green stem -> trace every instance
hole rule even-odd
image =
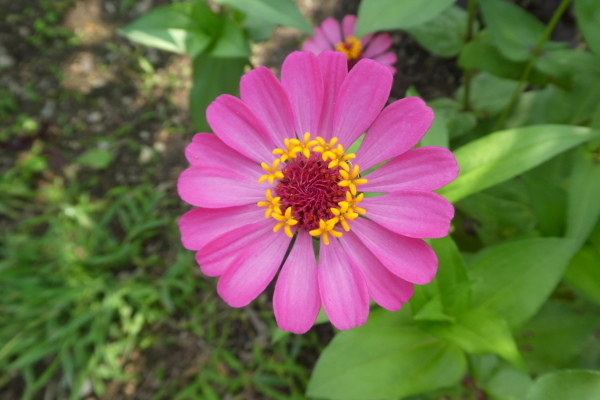
[[[571,0],[562,0],[545,29],[541,38],[532,52],[532,57],[529,61],[524,69],[518,84],[514,91],[508,104],[504,109],[494,126],[493,131],[499,130],[503,125],[506,119],[516,103],[520,95],[526,86],[529,76],[535,65],[536,60],[541,53],[544,45],[550,37],[558,22],[570,4]]]
[[[477,0],[468,0],[468,9],[467,30],[465,38],[465,44],[469,43],[473,37],[473,26],[476,8]],[[471,85],[472,71],[466,68],[463,75],[464,86],[463,105],[463,110],[470,110],[470,97]]]

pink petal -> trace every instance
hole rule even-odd
[[[387,66],[387,67],[392,74],[393,75],[395,75],[397,73],[397,69],[395,67],[391,66]]]
[[[393,274],[370,252],[352,231],[346,233],[339,239],[351,262],[359,269],[366,281],[370,297],[378,304],[385,309],[392,311],[396,311],[400,309],[403,303],[407,302],[413,294],[413,285]]]
[[[320,27],[315,27],[314,30],[315,34],[313,38],[315,42],[315,44],[320,50],[318,54],[323,51],[329,50],[333,50],[335,48],[329,42],[324,33]]]
[[[207,109],[207,120],[214,132],[225,144],[254,161],[259,162],[268,162],[274,159],[272,152],[275,146],[264,125],[256,117],[248,107],[239,99],[233,96],[224,94],[211,103]]]
[[[212,209],[202,208],[196,208],[184,214],[179,221],[179,228],[181,232],[183,246],[187,249],[196,251],[201,249],[210,242],[221,235],[240,227],[260,221],[264,218],[264,209],[254,204],[236,207]]]
[[[294,119],[292,109],[287,95],[280,82],[268,68],[264,67],[259,67],[243,75],[240,86],[241,99],[250,109],[257,119],[263,123],[269,134],[273,142],[279,147],[283,147],[284,139],[295,137],[294,132]]]
[[[342,23],[342,30],[344,38],[344,39],[350,37],[354,36],[355,32],[355,27],[357,19],[354,15],[347,15],[343,18]]]
[[[308,51],[312,52],[317,55],[326,50],[331,50],[331,45],[330,47],[328,43],[326,47],[325,47],[313,37],[313,38],[310,39],[305,41],[302,45],[301,50],[304,51]]]
[[[360,186],[361,191],[389,193],[401,190],[412,190],[429,191],[438,189],[452,181],[458,176],[459,169],[455,158],[451,151],[443,147],[426,146],[411,150],[395,158],[378,169],[367,175],[368,182]]]
[[[397,61],[397,56],[395,53],[391,52],[387,52],[372,58],[374,60],[379,62],[384,65],[389,66],[394,65]]]
[[[257,164],[239,153],[228,146],[220,139],[216,135],[207,133],[198,133],[193,137],[192,142],[185,148],[185,154],[188,161],[192,166],[197,166],[204,167],[211,166],[229,169],[234,163],[236,171],[245,174],[257,180],[264,173],[262,168]]]
[[[384,161],[404,153],[417,144],[425,134],[431,125],[434,117],[433,111],[419,97],[408,97],[394,102],[385,108],[373,123],[365,137],[357,153],[357,162],[363,171]]]
[[[278,277],[273,298],[273,304],[275,316],[278,325],[281,329],[298,334],[306,333],[313,326],[321,306],[318,284],[317,266],[312,243],[312,237],[305,231],[300,231],[289,255]]]
[[[366,198],[361,202],[361,206],[367,210],[366,216],[371,220],[394,232],[404,236],[416,238],[440,238],[449,234],[450,222],[454,215],[454,209],[451,203],[438,194],[431,192],[409,191],[401,191],[381,196]]]
[[[405,237],[392,232],[369,220],[362,218],[358,218],[352,222],[351,229],[371,252],[376,256],[386,268],[399,277],[409,282],[417,284],[425,284],[430,282],[435,276],[438,264],[436,254],[423,240]]]
[[[317,134],[328,141],[333,137],[332,133],[333,125],[333,113],[338,93],[342,84],[348,73],[348,65],[346,56],[342,53],[334,51],[327,51],[319,54],[318,59],[324,79],[324,94],[323,105],[320,120],[320,127]]]
[[[360,39],[362,48],[365,49],[366,47],[371,41],[375,35],[374,33],[371,33],[364,36]]]
[[[296,132],[300,137],[306,132],[310,132],[314,138],[318,128],[323,101],[323,79],[318,60],[315,54],[308,52],[292,52],[285,60],[283,64],[281,73],[283,86],[288,94],[294,113]]]
[[[328,41],[334,46],[342,42],[341,32],[341,28],[339,22],[331,17],[324,20],[321,26],[323,32]]]
[[[247,305],[261,293],[273,279],[283,261],[284,256],[292,240],[282,232],[270,232],[262,237],[260,242],[248,247],[227,269],[218,281],[217,291],[224,301],[232,307],[242,307]]]
[[[380,54],[388,50],[392,45],[392,40],[391,36],[385,33],[381,33],[383,34],[378,34],[371,40],[366,49],[363,53],[363,57],[367,58],[371,58]]]
[[[221,276],[234,261],[249,248],[255,248],[262,243],[265,239],[271,237],[273,226],[273,220],[264,219],[249,225],[242,226],[219,236],[214,236],[214,239],[199,250],[196,254],[196,260],[199,265],[201,270],[205,275],[215,277]]]
[[[177,189],[180,197],[186,202],[194,206],[210,208],[223,208],[249,204],[264,200],[265,196],[265,190],[269,188],[269,185],[261,184],[245,175],[224,168],[212,167],[190,167],[181,173],[178,180]]]
[[[342,145],[347,148],[363,133],[367,130],[379,114],[387,101],[391,89],[393,78],[389,70],[377,62],[367,59],[363,59],[356,64],[348,74],[339,91],[334,111],[334,136],[338,137]]]
[[[362,325],[367,321],[369,310],[369,301],[368,290],[365,280],[359,270],[350,263],[338,242],[334,238],[329,245],[324,245],[322,241],[320,247],[320,257],[318,267],[319,290],[324,309],[332,324],[338,329],[345,330]]]

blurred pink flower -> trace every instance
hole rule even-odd
[[[370,59],[360,60],[349,73],[346,58],[340,52],[326,51],[317,56],[310,52],[294,52],[283,63],[281,83],[269,69],[260,67],[245,74],[240,83],[241,99],[228,95],[220,95],[207,109],[207,119],[215,134],[197,133],[184,152],[191,166],[178,177],[178,192],[182,199],[197,208],[183,215],[179,222],[184,248],[197,251],[196,259],[205,275],[219,278],[217,289],[220,296],[232,307],[244,307],[264,291],[280,269],[273,300],[276,320],[282,329],[303,334],[312,327],[321,305],[336,328],[347,329],[365,324],[369,311],[369,298],[388,310],[398,310],[413,294],[413,284],[426,284],[432,280],[437,270],[437,256],[421,238],[437,238],[447,235],[454,210],[451,204],[433,191],[456,179],[458,169],[454,156],[449,150],[439,147],[423,147],[412,149],[426,132],[433,120],[433,111],[419,98],[404,98],[384,108],[393,83],[389,69]],[[366,132],[365,138],[355,154],[348,153],[347,148]],[[365,176],[360,173],[388,160],[386,164]],[[365,192],[387,193],[376,197],[364,197]],[[320,248],[318,261],[313,246]]]
[[[342,24],[333,18],[328,18],[324,20],[320,27],[316,27],[314,36],[304,42],[301,50],[310,51],[318,55],[322,52],[328,50],[335,50],[345,54],[348,61],[348,69],[352,69],[361,59],[368,58],[379,62],[387,67],[391,70],[392,74],[396,74],[396,68],[393,66],[397,60],[396,54],[388,51],[392,44],[391,36],[385,33],[375,34],[369,34],[360,38],[355,37],[356,16],[350,15],[346,15],[343,19]]]

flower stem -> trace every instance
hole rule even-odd
[[[473,25],[476,8],[477,0],[468,0],[468,9],[467,26],[467,30],[465,38],[465,44],[469,43],[473,37]],[[463,110],[470,110],[470,95],[472,72],[470,69],[465,69],[463,76],[464,85],[463,104]]]
[[[495,131],[501,128],[509,114],[512,110],[525,86],[532,70],[538,57],[541,53],[544,45],[550,37],[558,22],[570,4],[571,0],[562,0],[552,17],[537,45],[532,52],[532,56],[524,69],[518,84],[513,93],[509,102],[496,122],[492,130]]]

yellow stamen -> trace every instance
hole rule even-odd
[[[310,140],[310,133],[306,132],[303,137],[302,141],[296,138],[288,139],[284,140],[285,149],[277,148],[272,153],[276,155],[280,155],[280,161],[283,162],[293,159],[297,158],[297,154],[301,153],[307,158],[309,158],[311,153],[311,148],[317,144],[317,140]]]
[[[356,157],[355,153],[351,153],[344,155],[344,150],[342,146],[338,144],[337,148],[333,150],[334,155],[335,153],[335,158],[332,158],[332,161],[328,164],[328,168],[334,168],[339,166],[346,170],[350,170],[347,161]]]
[[[361,202],[364,197],[363,193],[358,194],[356,197],[353,197],[350,192],[346,192],[346,200],[338,203],[341,209],[345,209],[353,213],[362,215],[366,213],[366,210],[356,205]]]
[[[290,227],[298,224],[298,221],[293,218],[292,213],[292,208],[288,207],[283,215],[281,214],[273,214],[273,218],[279,221],[274,227],[273,230],[275,232],[279,231],[283,226],[285,232],[288,237],[293,237],[293,233]]]
[[[273,197],[270,189],[267,189],[265,194],[268,201],[260,201],[256,204],[261,207],[267,207],[265,214],[265,218],[270,218],[273,213],[279,214],[283,213],[281,211],[279,201],[282,199],[279,197]]]
[[[312,236],[317,236],[321,235],[323,240],[324,244],[329,245],[330,241],[329,239],[329,235],[336,237],[341,237],[344,233],[337,231],[335,231],[334,228],[337,222],[334,218],[327,221],[319,220],[319,228],[310,231],[309,234]]]
[[[356,185],[363,184],[367,183],[369,181],[365,178],[359,178],[359,166],[355,165],[352,171],[348,168],[344,168],[339,171],[340,174],[343,179],[337,185],[344,187],[348,187],[352,195],[355,196],[357,195],[357,190]]]
[[[284,176],[282,172],[277,169],[280,163],[279,158],[272,162],[272,166],[269,166],[266,162],[261,163],[262,168],[268,173],[263,175],[259,178],[258,183],[263,183],[266,179],[272,185],[275,179],[282,179]]]
[[[336,145],[338,138],[336,137],[332,138],[328,143],[322,137],[317,137],[316,140],[318,142],[318,146],[313,147],[313,151],[322,153],[322,157],[323,161],[327,161],[328,158],[335,159],[337,158]],[[343,147],[342,152],[343,154]]]
[[[362,45],[361,40],[355,37],[351,36],[346,38],[344,42],[338,43],[335,48],[336,51],[344,53],[349,61],[358,59],[362,52]]]

